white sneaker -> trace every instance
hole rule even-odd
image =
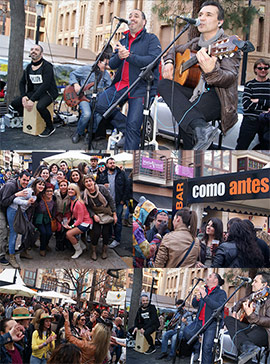
[[[120,242],[119,242],[115,240],[114,239],[112,243],[107,246],[110,248],[114,248],[120,245]]]
[[[75,250],[75,254],[72,256],[70,257],[73,259],[75,259],[79,257],[83,252],[83,250],[81,248],[80,244],[75,244],[77,245],[74,245]]]
[[[87,247],[82,240],[79,240],[79,243],[82,250],[83,251],[87,249]]]

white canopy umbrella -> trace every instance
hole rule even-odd
[[[116,162],[125,161],[132,161],[133,159],[133,154],[125,152],[121,152],[123,153],[115,154],[113,157]]]
[[[76,304],[77,302],[71,298],[66,298],[65,300],[64,298],[64,303]]]
[[[52,298],[65,299],[68,297],[60,293],[53,291],[42,291],[44,292],[39,292],[39,296],[41,297],[48,298]]]
[[[20,295],[23,297],[31,297],[35,295],[39,295],[37,292],[23,285],[19,284],[16,283],[16,284],[7,285],[3,286],[0,287],[0,293],[11,294],[15,294]]]
[[[54,163],[59,164],[62,160],[66,161],[69,167],[77,167],[79,163],[84,162],[88,163],[89,165],[91,156],[80,152],[81,151],[77,151],[73,150],[73,151],[64,152],[62,153],[53,155],[49,157],[43,158],[43,161],[50,165],[50,164]]]

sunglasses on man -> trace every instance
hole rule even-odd
[[[260,71],[265,70],[265,71],[269,69],[269,66],[265,67],[257,67],[258,71],[259,69]]]

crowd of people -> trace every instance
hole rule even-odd
[[[139,201],[134,211],[133,218],[133,255],[134,267],[140,268],[147,267],[171,268],[186,267],[190,267],[205,268],[210,267],[235,268],[270,267],[270,238],[268,233],[263,231],[257,231],[251,221],[247,219],[233,218],[228,221],[226,230],[224,230],[222,221],[216,217],[212,217],[204,224],[200,230],[197,229],[197,213],[186,207],[176,212],[172,222],[173,227],[172,231],[168,231],[169,213],[165,210],[157,210],[153,203],[142,196]]]
[[[21,296],[15,294],[12,299],[10,295],[1,295],[0,300],[0,359],[0,363],[33,364],[72,364],[89,363],[93,364],[112,363],[125,363],[125,335],[123,315],[113,315],[106,309],[95,308],[91,309],[72,306],[40,302],[33,299],[25,299]]]
[[[77,259],[86,248],[86,243],[91,243],[91,259],[97,260],[97,246],[101,236],[103,244],[101,258],[107,259],[107,248],[114,248],[121,244],[122,222],[124,205],[127,206],[124,222],[126,226],[130,226],[128,219],[132,186],[131,179],[126,175],[125,171],[116,166],[115,160],[111,157],[105,162],[98,163],[98,156],[91,156],[90,167],[85,163],[80,163],[77,168],[69,169],[67,162],[63,160],[58,165],[54,163],[49,166],[41,165],[32,173],[28,171],[22,171],[18,175],[6,180],[0,191],[0,203],[1,207],[0,216],[0,264],[5,265],[10,264],[16,269],[20,266],[15,257],[19,253],[21,258],[32,259],[28,249],[36,247],[36,239],[40,240],[39,253],[43,257],[52,249],[51,238],[55,234],[56,243],[55,248],[58,252],[69,248],[76,251],[70,258]],[[6,257],[7,250],[9,254],[7,261]]]

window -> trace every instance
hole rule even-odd
[[[36,274],[35,270],[34,272],[26,270],[25,273],[24,277],[24,281],[26,285],[34,287],[35,285]]]
[[[56,291],[57,285],[57,278],[48,277],[44,276],[42,280],[41,289],[44,290],[48,291],[52,290]]]
[[[69,293],[69,284],[67,283],[63,283],[63,287],[62,285],[60,292],[63,293]]]

